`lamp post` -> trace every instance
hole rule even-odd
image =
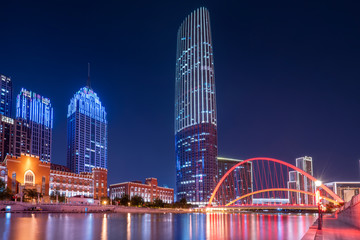
[[[321,230],[322,228],[322,214],[320,204],[321,206],[321,199],[319,187],[322,185],[322,182],[318,180],[315,182],[316,190],[316,203],[318,206],[318,230]]]

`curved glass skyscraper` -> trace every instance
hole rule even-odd
[[[217,125],[214,70],[213,49],[212,44],[209,11],[205,8],[199,8],[190,14],[183,22],[178,30],[177,41],[177,51],[175,85],[175,139],[176,161],[176,194],[177,199],[186,198],[188,202],[202,205],[208,201],[217,182]]]

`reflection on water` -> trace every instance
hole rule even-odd
[[[0,234],[2,234],[2,239],[15,239],[19,240],[40,239],[125,239],[129,240],[134,239],[300,239],[305,233],[316,217],[315,215],[277,214],[228,214],[216,213],[200,214],[196,213],[190,214],[117,214],[113,213],[107,214],[94,214],[90,213],[84,214],[22,214],[0,213]]]

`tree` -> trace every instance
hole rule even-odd
[[[128,206],[128,204],[130,201],[130,199],[128,195],[126,194],[124,194],[120,199],[120,204],[126,206]]]
[[[8,187],[7,188],[5,183],[1,178],[0,180],[0,200],[3,200],[7,199],[7,200],[11,199],[13,194],[12,193]]]
[[[160,198],[156,198],[155,200],[154,198],[153,206],[156,207],[162,207],[160,208],[164,207],[164,203]]]
[[[58,190],[54,190],[50,195],[50,198],[52,201],[65,202],[65,196],[63,193],[62,196]]]
[[[186,198],[182,198],[179,202],[181,205],[185,207],[187,205],[187,201]]]
[[[37,198],[43,196],[34,189],[24,189],[24,193],[25,197],[31,200],[35,199],[39,199]]]
[[[134,195],[131,199],[131,205],[134,206],[139,206],[143,205],[144,202],[142,197],[140,196],[135,195],[135,197]]]
[[[177,208],[189,208],[190,206],[191,205],[187,204],[187,200],[184,198],[181,199],[181,200],[174,203],[173,206]]]

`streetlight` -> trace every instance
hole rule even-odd
[[[322,215],[320,205],[321,207],[321,197],[319,188],[322,184],[323,183],[319,180],[317,180],[316,182],[315,180],[316,192],[316,203],[318,206],[318,230],[321,230],[322,228]]]

